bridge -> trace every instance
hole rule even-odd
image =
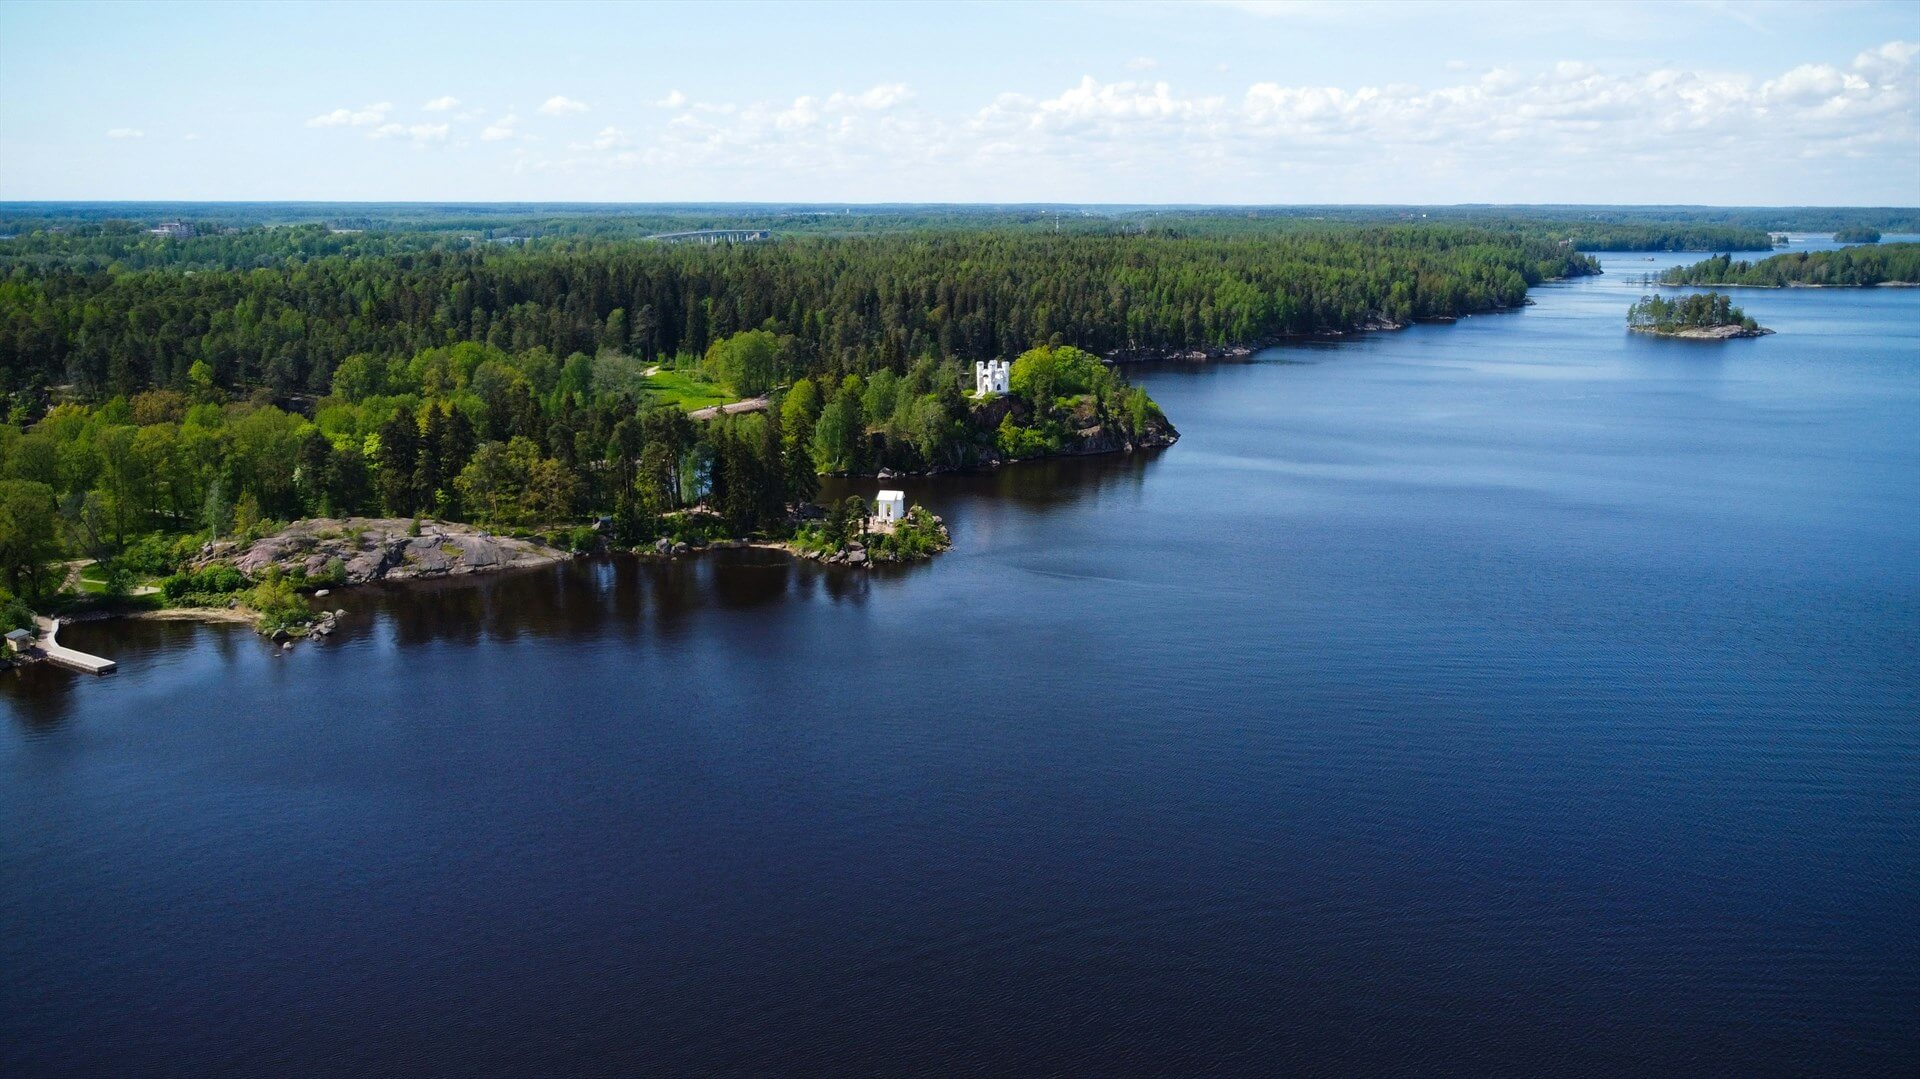
[[[684,242],[710,244],[764,241],[772,238],[771,229],[716,229],[664,233],[652,235],[648,239],[670,243],[680,243]]]
[[[59,666],[85,673],[102,674],[112,671],[118,666],[116,662],[75,650],[59,644],[56,637],[61,621],[35,615],[34,622],[41,633],[35,646],[41,657]]]

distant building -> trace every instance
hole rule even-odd
[[[975,361],[976,393],[983,396],[1006,394],[1009,390],[1010,372],[1010,362],[1003,360]]]
[[[175,221],[171,222],[164,222],[155,228],[147,230],[149,234],[175,239],[189,238],[195,235],[195,228],[187,223]]]
[[[877,497],[875,519],[878,524],[889,529],[906,516],[905,496],[903,492],[894,490],[880,490]]]

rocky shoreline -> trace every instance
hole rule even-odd
[[[1709,327],[1690,327],[1678,330],[1665,331],[1650,327],[1630,327],[1630,332],[1675,339],[1709,341],[1721,341],[1739,338],[1755,338],[1775,334],[1774,330],[1763,327],[1749,329],[1738,325],[1722,325]]]
[[[309,579],[347,585],[482,573],[550,564],[570,557],[565,553],[528,540],[499,536],[473,526],[440,521],[391,518],[313,518],[294,523],[282,531],[244,545],[226,541],[206,544],[191,565],[197,568],[225,562],[251,577],[258,577],[272,567]]]
[[[1347,329],[1328,329],[1311,332],[1283,334],[1220,346],[1142,346],[1108,350],[1101,357],[1112,364],[1151,362],[1201,362],[1247,358],[1264,349],[1292,342],[1345,337],[1353,334],[1400,331],[1418,323],[1449,324],[1474,314],[1494,314],[1534,305],[1535,301],[1529,298],[1516,305],[1498,305],[1456,316],[1434,316],[1397,321],[1375,316]]]
[[[777,551],[796,558],[852,568],[871,569],[881,565],[903,564],[930,559],[936,552],[916,557],[906,556],[858,541],[850,542],[833,551],[821,551],[804,548],[793,542],[769,540],[720,540],[707,543],[676,542],[661,537],[649,546],[634,549],[633,553],[645,558],[667,560],[695,556],[714,550],[751,549]],[[942,518],[935,515],[932,519],[937,528],[941,551],[951,548],[951,535]]]

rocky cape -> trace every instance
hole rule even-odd
[[[420,521],[418,535],[409,535],[416,523],[409,519],[319,518],[300,521],[277,533],[246,544],[219,542],[207,544],[193,562],[196,569],[217,562],[230,564],[254,578],[275,565],[288,574],[298,570],[310,579],[325,579],[336,559],[344,573],[343,584],[452,576],[540,566],[570,557],[566,553],[526,540],[497,536],[472,526],[436,521]]]
[[[1141,432],[1128,433],[1115,423],[1103,421],[1094,409],[1092,399],[1088,396],[1065,419],[1072,434],[1058,452],[1046,456],[1075,456],[1134,451],[1171,445],[1179,439],[1179,433],[1165,417],[1157,412],[1150,417]],[[1011,417],[1016,424],[1025,426],[1032,418],[1032,407],[1024,400],[1011,396],[999,396],[975,404],[968,421],[977,430],[990,433],[997,430],[1004,419]],[[996,453],[989,453],[984,463],[990,467],[1006,462]]]

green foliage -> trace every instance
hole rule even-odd
[[[1836,230],[1833,237],[1834,241],[1843,244],[1876,244],[1880,242],[1882,235],[1878,229],[1865,226],[1854,226]]]
[[[874,535],[869,545],[874,552],[909,560],[928,557],[946,548],[950,543],[931,513],[917,503],[911,507],[905,517],[896,524],[891,532]]]
[[[778,381],[784,355],[792,351],[792,341],[784,342],[773,333],[761,328],[740,332],[714,342],[708,347],[704,363],[712,376],[737,396],[753,396],[766,392]]]
[[[541,456],[539,446],[532,439],[517,436],[505,443],[489,442],[482,445],[454,482],[464,507],[479,520],[510,525],[563,520],[574,515],[580,485],[577,476],[556,459]]]
[[[223,604],[226,597],[247,587],[249,581],[240,571],[227,564],[215,564],[196,570],[188,570],[168,576],[159,582],[161,594],[169,603],[184,606],[210,606]]]
[[[1039,456],[1058,451],[1063,443],[1062,434],[1058,430],[1032,426],[1022,426],[1015,423],[1012,415],[1003,418],[995,434],[995,446],[1000,455],[1006,460],[1016,460]]]
[[[1671,300],[1656,296],[1644,296],[1629,309],[1628,322],[1631,329],[1668,333],[1686,329],[1737,326],[1749,330],[1758,329],[1757,323],[1738,308],[1732,306],[1729,298],[1717,292],[1684,295]]]
[[[765,390],[789,374],[832,375],[904,368],[916,357],[996,357],[1057,336],[1096,351],[1212,345],[1357,326],[1383,313],[1407,317],[1451,315],[1520,303],[1530,282],[1593,270],[1593,264],[1544,225],[1370,224],[1363,226],[1186,216],[1143,222],[1114,220],[1063,233],[999,226],[813,237],[736,249],[600,240],[563,246],[430,248],[400,256],[358,251],[181,272],[169,264],[76,271],[59,262],[33,263],[6,280],[0,306],[0,388],[68,382],[93,400],[155,388],[181,389],[192,402],[217,403],[227,391],[267,390],[273,398],[329,389],[346,405],[361,407],[408,397],[460,398],[507,426],[481,432],[488,441],[506,438],[514,416],[594,387],[599,368],[557,359],[625,350],[648,365],[697,355],[738,394]],[[497,356],[530,357],[538,349],[545,360],[515,367]]]
[[[36,630],[32,620],[33,611],[24,601],[5,588],[0,588],[0,635],[19,629]]]
[[[1072,346],[1057,345],[1033,348],[1021,354],[1012,364],[1009,379],[1011,393],[1037,404],[1049,403],[1060,397],[1090,393],[1107,384],[1111,377],[1098,357]]]
[[[241,595],[241,602],[260,616],[259,630],[269,635],[282,631],[290,632],[303,628],[313,620],[313,613],[307,600],[296,591],[294,582],[280,571],[278,566],[270,566],[259,582]]]
[[[0,573],[5,575],[7,589],[13,594],[30,599],[38,598],[58,583],[48,572],[48,565],[60,552],[56,505],[53,489],[45,483],[21,479],[0,480]]]
[[[1661,276],[1662,283],[1670,284],[1780,287],[1792,285],[1815,286],[1870,286],[1888,282],[1920,283],[1920,243],[1898,243],[1867,247],[1854,247],[1822,252],[1788,252],[1755,262],[1733,260],[1729,255],[1718,255],[1689,266],[1670,269]]]

